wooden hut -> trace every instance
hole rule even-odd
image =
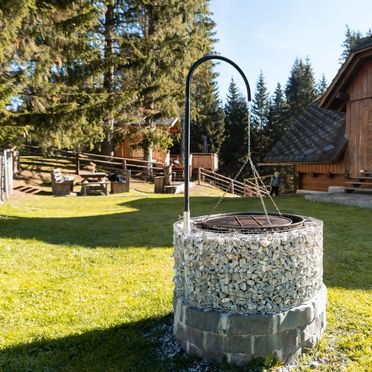
[[[141,134],[137,134],[137,135],[125,138],[123,142],[118,145],[115,150],[115,156],[127,158],[131,159],[135,159],[144,160],[144,152],[142,148],[135,146],[142,141],[143,137]],[[165,163],[169,163],[170,155],[169,151],[161,149],[160,147],[155,145],[152,150],[152,156],[153,160]],[[178,118],[174,118],[172,119],[165,119],[157,120],[155,123],[156,126],[161,127],[173,134],[177,133],[176,123],[178,122]],[[135,127],[140,127],[145,125],[144,121],[132,124],[129,125]]]
[[[327,191],[330,186],[343,186],[348,191],[358,190],[363,191],[372,191],[372,36],[365,39],[353,50],[320,100],[309,106],[300,117],[289,129],[265,158],[265,163],[294,163],[299,177],[299,188],[304,190]]]

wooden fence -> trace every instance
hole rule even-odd
[[[0,153],[0,202],[7,200],[12,193],[13,189],[13,150],[5,150]]]
[[[151,177],[164,173],[164,163],[135,159],[124,158],[112,156],[107,156],[98,154],[88,153],[77,153],[79,154],[74,154],[75,158],[76,168],[76,173],[79,174],[81,170],[82,165],[88,165],[92,163],[96,164],[98,168],[115,172],[122,170],[124,171],[131,170],[133,174],[140,173],[143,175]]]
[[[238,181],[222,175],[203,168],[199,168],[198,173],[198,185],[202,181],[207,182],[220,189],[228,192],[235,195],[244,196],[248,197],[261,195],[265,195],[269,192],[263,187],[259,187],[258,190],[252,179],[246,179],[242,182]]]
[[[52,157],[56,158],[67,159],[75,164],[75,171],[78,175],[85,167],[90,165],[90,163],[94,163],[97,167],[97,169],[113,172],[117,172],[130,170],[133,175],[140,174],[151,177],[164,173],[164,163],[153,161],[152,162],[144,160],[125,158],[114,156],[109,156],[91,153],[77,153],[73,151],[63,150],[53,150],[52,153],[53,153]],[[38,153],[42,150],[37,146],[26,146],[26,149]]]

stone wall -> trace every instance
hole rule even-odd
[[[257,234],[246,234],[234,232],[221,233],[204,230],[195,227],[195,223],[203,218],[192,219],[192,230],[188,237],[184,235],[182,229],[182,220],[174,224],[175,293],[176,297],[182,297],[187,304],[199,306],[203,308],[239,311],[248,314],[260,313],[269,314],[285,311],[304,302],[317,294],[322,285],[323,263],[323,222],[312,218],[305,218],[304,225],[286,231]]]
[[[271,357],[276,360],[285,362],[298,356],[306,349],[314,347],[322,337],[326,324],[326,289],[324,284],[319,292],[308,301],[287,311],[276,314],[246,314],[230,312],[219,310],[205,310],[185,303],[182,298],[174,298],[175,317],[174,322],[174,332],[182,348],[189,354],[210,359],[221,360],[225,357],[228,362],[242,366],[255,359]]]

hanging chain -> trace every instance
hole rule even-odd
[[[274,201],[267,188],[254,165],[251,156],[251,125],[250,120],[251,116],[250,107],[250,102],[248,102],[248,106],[247,110],[248,112],[248,116],[247,151],[247,155],[245,160],[228,187],[221,196],[212,210],[205,218],[204,221],[208,219],[210,215],[214,214],[217,209],[225,196],[229,191],[232,186],[234,181],[239,177],[248,162],[252,171],[257,194],[260,200],[261,205],[268,223],[271,224],[271,223],[264,200],[262,195],[267,195],[279,215],[283,215]]]
[[[216,204],[212,210],[205,218],[203,221],[207,220],[217,209],[221,203],[226,194],[227,194],[232,186],[234,180],[235,181],[237,179],[245,167],[248,162],[249,162],[249,158],[247,157],[246,156],[246,160],[238,171],[233,179],[233,180],[228,187],[221,196],[218,200]]]

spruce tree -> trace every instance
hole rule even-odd
[[[192,84],[192,103],[193,111],[191,117],[191,150],[194,152],[202,152],[207,151],[219,154],[224,137],[224,112],[218,94],[218,90],[216,81],[217,73],[213,71],[214,64],[210,61],[199,66],[195,72]],[[194,36],[193,41],[200,45],[200,41],[204,41],[199,50],[200,56],[213,53],[215,40],[215,24],[207,8],[201,8],[194,22],[194,26],[198,33]]]
[[[285,98],[283,90],[280,83],[277,84],[270,102],[270,108],[269,123],[267,126],[267,135],[269,139],[268,149],[264,155],[266,155],[276,143],[283,135],[290,125],[289,116],[288,105]]]
[[[261,71],[257,80],[253,102],[252,111],[251,141],[252,153],[252,157],[255,162],[262,160],[266,152],[267,148],[269,144],[268,129],[267,127],[269,122],[270,107],[270,103],[269,94],[266,85],[264,77],[263,72]]]
[[[202,70],[204,76],[197,75],[194,81],[195,89],[194,87],[192,97],[194,108],[191,123],[191,151],[194,152],[208,152],[219,153],[224,139],[224,113],[218,95],[218,89],[215,80],[215,74],[212,70],[212,66],[211,64]]]
[[[322,74],[321,78],[318,83],[317,86],[317,94],[319,97],[323,95],[327,89],[328,85],[326,78],[324,74]]]
[[[358,30],[351,30],[349,26],[347,25],[346,24],[346,28],[344,40],[342,44],[343,50],[338,62],[342,63],[345,61],[351,52],[351,51],[360,41],[363,37],[362,33]]]
[[[221,148],[220,167],[222,173],[230,177],[235,177],[243,162],[247,154],[247,119],[248,109],[246,99],[238,89],[236,83],[232,80],[230,84],[225,107],[225,132],[226,138]]]
[[[308,56],[303,64],[303,69],[302,76],[300,77],[299,102],[302,110],[307,107],[309,103],[313,102],[317,97],[316,83],[315,81],[313,69],[311,65],[310,58],[309,60]]]
[[[292,122],[299,117],[305,107],[317,97],[314,75],[310,61],[307,57],[304,63],[301,59],[296,58],[291,70],[285,89],[285,94],[289,109],[289,120]]]
[[[261,70],[256,84],[254,97],[253,101],[252,114],[253,119],[252,123],[254,127],[260,130],[264,129],[268,122],[269,108],[269,95],[263,73]]]
[[[134,81],[138,91],[136,104],[139,114],[143,116],[146,123],[144,127],[139,129],[143,138],[141,144],[146,154],[151,157],[153,133],[157,132],[157,144],[161,146],[169,145],[169,133],[156,125],[157,119],[167,117],[173,117],[178,115],[184,101],[184,82],[187,70],[193,61],[203,54],[205,44],[209,45],[210,42],[199,20],[208,14],[208,2],[203,0],[191,0],[187,2],[175,2],[171,0],[154,0],[152,1],[132,1],[132,17],[137,27],[132,30],[128,42],[128,54],[133,56],[134,63],[132,68],[128,70],[129,76]],[[123,79],[128,78],[124,74]]]
[[[2,85],[1,90],[0,124],[10,126],[29,126],[29,134],[35,138],[45,147],[58,147],[80,149],[90,149],[103,139],[102,151],[110,154],[117,136],[122,137],[121,125],[145,120],[146,125],[142,127],[145,148],[155,141],[169,147],[170,142],[168,134],[155,125],[157,118],[176,116],[183,102],[184,80],[187,68],[193,60],[200,56],[205,45],[214,41],[206,40],[206,34],[201,32],[203,20],[208,11],[208,2],[203,0],[191,0],[186,3],[169,0],[105,0],[99,1],[83,0],[76,2],[71,0],[47,2],[26,1],[16,10],[10,5],[15,2],[3,0],[0,8],[4,15],[13,16],[14,24],[1,42],[5,45],[0,56]],[[17,98],[19,102],[13,111],[8,108],[10,100]],[[10,75],[15,83],[9,84],[11,90],[5,87]],[[10,41],[18,41],[12,46]]]
[[[47,148],[53,146],[57,147],[74,148],[81,146],[91,147],[102,137],[103,133],[100,119],[104,101],[104,95],[96,94],[91,82],[92,76],[87,70],[90,60],[100,54],[100,46],[94,43],[94,31],[98,21],[97,9],[92,6],[89,1],[82,1],[77,4],[73,1],[56,2],[35,2],[28,6],[27,13],[16,30],[16,48],[14,55],[9,64],[13,73],[19,71],[20,83],[14,88],[13,99],[18,97],[18,103],[15,112],[5,108],[2,112],[2,125],[13,126],[30,126],[29,135],[38,140],[40,144]]]

